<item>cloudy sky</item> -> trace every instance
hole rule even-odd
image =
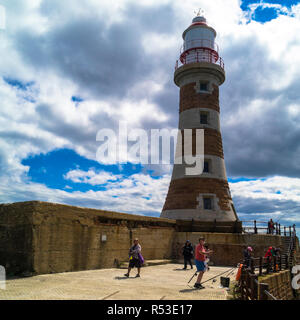
[[[96,139],[97,131],[106,127],[117,131],[119,120],[127,121],[129,127],[151,129],[176,128],[178,123],[178,89],[173,82],[174,67],[182,42],[181,34],[190,24],[196,9],[203,8],[209,24],[215,28],[221,55],[224,59],[227,79],[220,89],[221,120],[226,166],[235,205],[241,220],[254,219],[265,220],[271,217],[287,225],[295,222],[300,226],[300,1],[187,0],[183,2],[178,0],[0,0],[0,203],[33,200],[39,200],[146,215],[159,216],[168,188],[171,172],[170,166],[147,166],[130,163],[118,165],[102,164],[96,161],[96,151],[100,144]]]

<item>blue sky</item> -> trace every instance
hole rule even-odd
[[[300,2],[298,1],[293,0],[285,1],[278,1],[274,0],[266,1],[257,0],[257,1],[246,0],[242,0],[241,3],[241,9],[246,12],[252,11],[251,10],[251,6],[255,6],[252,8],[255,9],[253,13],[252,20],[254,20],[263,23],[270,21],[277,18],[279,14],[288,14],[281,10],[282,7],[290,9],[292,5],[296,5]]]
[[[209,22],[217,31],[221,55],[224,59],[227,79],[220,92],[222,131],[227,172],[236,208],[241,219],[280,217],[285,222],[295,221],[299,224],[300,187],[299,144],[300,96],[298,87],[300,72],[294,67],[300,64],[300,1],[294,1],[187,1],[183,7],[181,1],[146,1],[142,3],[134,0],[118,1],[112,6],[110,1],[63,2],[56,0],[0,1],[6,10],[6,28],[0,32],[2,58],[0,65],[0,203],[30,200],[50,201],[132,213],[159,216],[166,194],[171,174],[171,166],[146,166],[131,164],[113,165],[99,164],[94,157],[99,144],[96,140],[96,132],[102,128],[116,129],[119,120],[127,121],[132,128],[176,128],[178,120],[178,88],[172,83],[174,66],[179,53],[182,32],[191,22],[194,10],[201,5]]]

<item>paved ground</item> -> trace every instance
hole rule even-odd
[[[145,300],[152,299],[158,300],[177,299],[188,300],[192,299],[207,300],[226,300],[227,294],[226,289],[219,288],[220,282],[220,278],[215,282],[210,281],[205,284],[205,289],[200,290],[196,290],[186,285],[188,281],[194,273],[194,270],[182,270],[182,265],[176,264],[167,264],[165,265],[153,266],[147,267],[142,269],[141,278],[134,278],[137,271],[133,270],[129,279],[123,276],[126,270],[120,269],[105,269],[89,271],[43,275],[33,277],[10,280],[6,280],[6,290],[0,290],[0,300],[51,300],[55,299],[102,300],[118,300],[122,299],[129,300],[136,300],[141,299]],[[231,268],[223,267],[211,267],[209,272],[204,275],[203,281],[212,277]],[[230,277],[234,280],[235,272]],[[194,283],[194,278],[190,284],[192,287]]]

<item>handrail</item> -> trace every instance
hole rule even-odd
[[[253,223],[255,220],[242,220],[242,222],[249,223]],[[264,221],[256,220],[256,222],[259,223],[268,223],[268,221]]]
[[[247,225],[243,225],[243,230],[249,230],[253,229],[255,234],[257,234],[259,230],[267,230],[267,233],[270,234],[282,235],[291,237],[292,235],[296,235],[296,228],[295,224],[291,226],[284,226],[277,222],[274,223],[274,227],[272,231],[269,228],[268,222],[264,221],[260,221],[254,220],[252,221],[246,220],[241,222]],[[257,225],[261,225],[262,224],[267,224],[267,226],[265,227],[259,226]],[[252,225],[254,226],[249,226],[250,223],[254,224]],[[249,233],[249,232],[250,231],[246,232]]]
[[[277,300],[277,298],[272,295],[269,291],[265,290],[264,289],[264,293],[268,296],[273,300]]]
[[[266,273],[266,274],[279,272],[283,270],[291,270],[291,266],[294,265],[295,261],[293,261],[293,252],[295,248],[295,240],[296,234],[295,225],[293,225],[293,232],[291,232],[291,227],[289,227],[290,234],[288,247],[286,253],[274,256],[262,257],[251,257],[243,262],[241,278],[239,282],[239,286],[242,300],[254,300],[258,299],[267,300],[279,300],[269,292],[269,285],[266,283],[259,283],[258,277]],[[256,222],[254,227],[257,233]],[[276,230],[278,233],[278,228]],[[259,260],[259,263],[256,262]]]

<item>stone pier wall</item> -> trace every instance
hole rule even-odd
[[[268,246],[283,247],[284,237],[265,235],[249,235],[228,233],[198,232],[178,232],[179,226],[175,220],[156,218],[113,212],[42,202],[26,202],[24,203],[4,204],[0,205],[0,265],[4,266],[8,274],[18,275],[27,274],[42,274],[105,268],[110,268],[128,260],[128,250],[134,238],[139,238],[142,246],[142,253],[146,260],[172,259],[176,261],[182,261],[181,249],[186,240],[190,240],[193,244],[197,244],[200,236],[204,236],[208,245],[214,252],[210,260],[216,265],[232,266],[241,261],[243,248],[250,244],[254,249],[255,256],[263,256]]]
[[[3,265],[9,274],[19,274],[26,273],[41,274],[107,268],[117,266],[119,262],[128,260],[128,251],[134,238],[139,238],[142,244],[143,254],[148,260],[157,259],[170,259],[172,254],[172,247],[175,230],[174,226],[176,222],[172,220],[125,214],[113,212],[75,207],[71,206],[39,202],[30,202],[5,205],[0,205],[0,265]],[[104,236],[107,241],[102,241]]]
[[[260,277],[259,279],[259,283],[265,283],[269,285],[268,291],[277,299],[280,300],[292,300],[294,299],[293,292],[291,284],[291,274],[289,270],[285,270],[277,273],[268,275],[264,277]],[[260,296],[260,294],[258,291],[258,296]],[[260,287],[259,285],[259,289],[260,291]]]
[[[23,203],[21,211],[18,204],[8,206],[4,205],[0,205],[0,264],[6,268],[6,272],[17,274],[24,272],[32,272],[33,264],[33,253],[32,240],[33,236],[32,207],[31,203]]]
[[[209,258],[213,265],[234,266],[243,260],[243,249],[247,246],[251,246],[254,250],[254,257],[264,256],[269,246],[284,248],[284,237],[264,234],[244,234],[222,233],[188,232],[181,232],[175,234],[173,245],[173,254],[174,258],[180,261],[182,260],[181,249],[186,240],[190,240],[192,244],[196,245],[200,236],[205,237],[206,243],[214,252]]]

